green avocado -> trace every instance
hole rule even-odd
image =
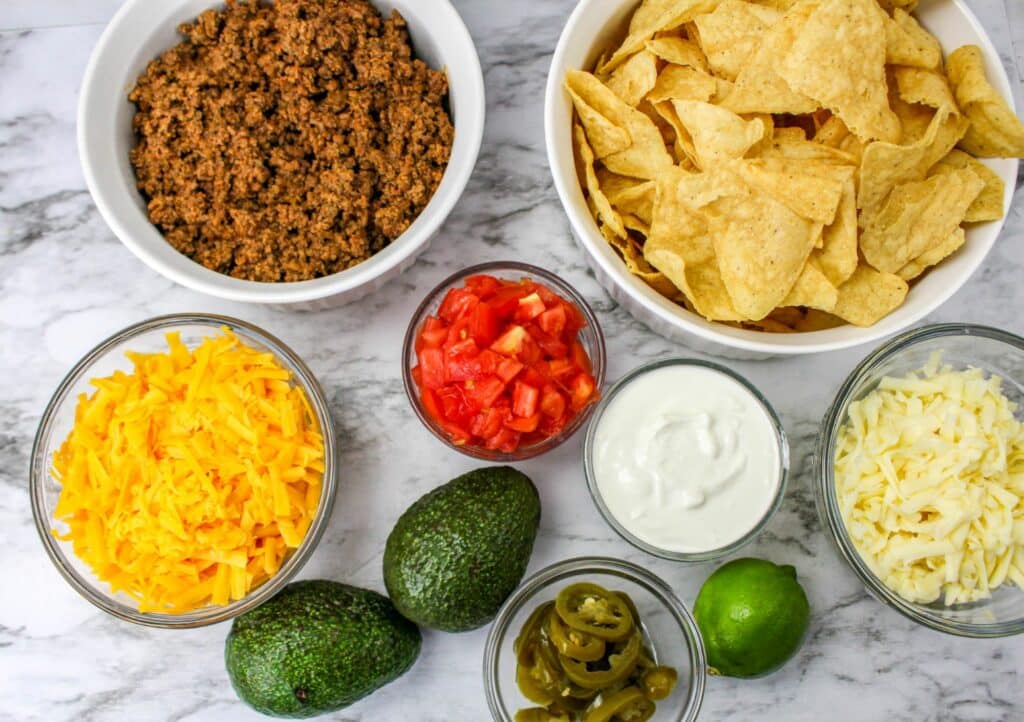
[[[540,521],[541,511],[538,493],[530,478],[510,466],[480,468],[460,476],[420,498],[400,517],[387,540],[383,561],[383,575],[388,592],[399,612],[419,625],[452,632],[465,631],[479,627],[493,618],[504,601],[520,582],[527,567]]]
[[[375,592],[325,580],[292,582],[268,602],[236,618],[226,641],[225,658],[228,673],[238,697],[260,713],[279,717],[306,718],[344,708],[404,674],[414,664],[422,644],[419,629],[396,611],[389,599]]]

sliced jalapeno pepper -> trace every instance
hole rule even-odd
[[[549,676],[544,662],[538,658],[532,665],[528,666],[521,664],[517,664],[516,677],[517,685],[521,693],[530,701],[540,705],[550,705],[558,696],[558,681],[556,677]]]
[[[634,670],[640,654],[641,642],[641,635],[637,633],[630,637],[627,642],[615,644],[604,659],[597,662],[584,662],[567,657],[560,657],[561,664],[569,680],[583,688],[592,689],[604,689],[627,680]]]
[[[567,626],[607,641],[621,641],[629,637],[634,627],[633,614],[621,597],[595,584],[587,583],[576,583],[562,590],[558,595],[555,602],[557,612]]]
[[[570,722],[570,718],[567,714],[553,713],[543,707],[535,707],[517,710],[515,717],[515,722]]]
[[[513,644],[513,649],[517,656],[517,661],[521,664],[530,665],[534,647],[539,643],[542,629],[549,613],[554,610],[554,602],[548,602],[534,610],[528,618]]]
[[[646,697],[652,701],[662,700],[670,696],[677,682],[678,676],[677,672],[674,668],[666,666],[657,666],[644,672],[640,680],[640,685]]]
[[[548,631],[552,643],[559,654],[581,661],[595,661],[600,659],[604,656],[605,648],[605,641],[598,637],[566,626],[557,612],[553,612],[548,617]]]
[[[606,698],[597,706],[588,711],[584,717],[582,722],[643,722],[650,719],[655,711],[655,704],[645,697],[640,689],[634,686],[630,686],[617,691]]]

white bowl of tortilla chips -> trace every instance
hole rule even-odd
[[[875,0],[581,0],[568,20],[553,57],[546,93],[545,126],[549,163],[576,240],[584,248],[600,282],[621,305],[658,333],[706,352],[745,358],[830,351],[876,341],[910,326],[942,304],[966,282],[995,243],[1011,201],[1018,165],[1017,157],[1024,153],[1024,129],[1013,115],[1010,84],[997,53],[975,16],[958,0]]]

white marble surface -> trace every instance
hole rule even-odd
[[[479,46],[486,75],[489,114],[482,155],[468,190],[432,249],[410,273],[357,306],[313,315],[297,315],[217,301],[175,286],[144,267],[112,236],[88,198],[75,156],[74,115],[77,87],[89,53],[118,0],[2,0],[0,9],[0,505],[0,720],[85,721],[208,720],[223,722],[260,719],[234,698],[221,662],[226,625],[186,632],[161,632],[118,623],[92,608],[64,583],[44,555],[31,522],[26,484],[31,437],[49,394],[72,363],[100,338],[131,322],[161,313],[198,310],[238,315],[277,333],[305,358],[326,387],[342,440],[343,479],[330,530],[302,576],[328,577],[382,590],[380,563],[383,543],[393,521],[414,498],[474,464],[436,442],[410,413],[399,379],[399,348],[409,315],[424,293],[446,273],[469,262],[515,258],[558,269],[595,304],[607,336],[611,380],[646,359],[689,352],[652,334],[613,305],[584,266],[549,180],[543,149],[540,105],[549,57],[573,0],[455,0]],[[1024,639],[970,642],[926,631],[872,601],[835,554],[816,517],[810,490],[809,455],[818,424],[840,380],[868,349],[809,358],[731,364],[757,384],[777,407],[793,442],[794,473],[785,505],[748,553],[797,565],[814,613],[810,637],[797,658],[781,672],[760,681],[709,680],[702,719],[818,721],[1024,720],[1024,689],[1017,669],[1024,665]],[[648,557],[620,541],[601,519],[584,490],[578,437],[542,459],[520,465],[538,482],[545,508],[530,572],[569,556],[601,553],[637,561],[663,576],[689,605],[711,567],[684,567]],[[422,658],[404,678],[331,718],[337,720],[480,722],[487,718],[480,671],[485,630],[459,635],[426,632]],[[930,320],[982,322],[1024,333],[1024,205],[1020,191],[1006,229],[983,269]],[[973,0],[973,4],[1009,63],[1010,37],[1001,0]]]

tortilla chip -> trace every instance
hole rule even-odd
[[[673,147],[675,156],[679,161],[679,165],[689,164],[693,169],[697,168],[695,161],[696,153],[692,140],[687,129],[683,126],[670,101],[664,101],[653,105],[656,111],[674,130],[674,138]]]
[[[680,121],[692,138],[698,167],[705,170],[715,163],[727,159],[741,157],[765,135],[765,125],[759,118],[748,121],[721,107],[697,101],[681,100],[673,100],[672,105]]]
[[[641,50],[617,67],[608,78],[606,85],[628,105],[636,107],[645,96],[654,86],[658,77],[657,56],[646,50]]]
[[[957,169],[968,168],[983,180],[985,186],[968,208],[964,217],[964,222],[979,222],[997,220],[1003,217],[1005,186],[1000,176],[982,162],[966,153],[954,149],[931,168],[930,175],[947,173]]]
[[[966,130],[967,120],[947,106],[935,114],[924,136],[919,140],[908,145],[901,145],[880,141],[871,142],[866,146],[861,163],[858,207],[866,211],[861,220],[862,226],[867,224],[891,190],[900,184],[924,179],[929,168],[953,148]]]
[[[965,230],[959,226],[947,239],[901,268],[896,274],[908,282],[917,277],[929,268],[937,264],[960,248],[965,243]]]
[[[599,68],[605,72],[609,72],[643,47],[647,41],[653,38],[657,32],[676,28],[691,20],[697,15],[712,11],[720,0],[644,0],[632,16],[629,28],[629,34],[615,53]]]
[[[706,185],[706,180],[675,169],[659,181],[650,235],[644,245],[644,258],[686,294],[697,313],[709,320],[743,320],[733,306],[720,274],[705,218],[695,209],[705,203],[704,192],[697,190]]]
[[[631,141],[628,148],[600,157],[607,168],[613,172],[629,176],[652,179],[656,177],[659,171],[673,164],[671,156],[667,152],[660,132],[652,120],[642,112],[629,106],[592,74],[580,71],[571,70],[566,73],[565,83],[570,92],[577,94],[602,115],[620,128],[625,128]],[[595,141],[582,115],[581,120],[587,130],[587,136],[592,146]]]
[[[586,189],[597,211],[598,219],[609,227],[618,235],[626,237],[626,230],[619,215],[612,207],[608,199],[601,190],[594,167],[594,154],[587,141],[586,134],[580,125],[574,123],[573,134],[575,147],[583,166]]]
[[[657,37],[645,43],[646,49],[669,64],[684,66],[707,72],[709,68],[707,59],[700,47],[693,41],[677,37]]]
[[[710,101],[715,95],[717,91],[717,83],[714,77],[700,70],[694,68],[676,65],[668,65],[660,73],[654,86],[647,95],[647,99],[653,103],[674,99],[685,100]]]
[[[878,270],[888,273],[896,273],[910,261],[945,241],[961,223],[968,208],[984,186],[984,181],[967,167],[938,175],[923,181],[905,183],[896,187],[877,213],[871,216],[860,238],[860,247],[865,260]]]
[[[972,122],[959,145],[964,150],[977,157],[1024,157],[1024,126],[1004,99],[986,79],[981,51],[976,45],[966,45],[954,51],[947,60],[947,73],[959,106]]]
[[[805,265],[793,286],[780,304],[783,308],[797,306],[815,308],[826,311],[832,311],[838,299],[838,293],[837,289],[817,266],[812,257]]]
[[[941,65],[942,57],[941,45],[937,39],[921,27],[914,18],[902,9],[895,8],[891,19],[884,11],[879,14],[883,19],[886,43],[885,50],[885,63],[893,65],[908,66],[927,69],[936,69]]]
[[[701,47],[714,74],[730,80],[736,79],[745,61],[758,46],[764,33],[782,17],[781,12],[739,0],[724,0],[712,12],[696,16],[693,21],[698,29]]]
[[[629,133],[626,128],[626,106],[594,76],[578,71],[570,71],[565,78],[565,86],[573,101],[576,112],[587,134],[589,143],[598,159],[628,149],[632,143]]]
[[[858,265],[858,236],[855,181],[851,176],[844,184],[843,192],[833,223],[822,230],[822,244],[820,249],[814,251],[812,255],[821,271],[833,286],[838,286],[848,279]]]
[[[858,267],[847,281],[839,287],[837,301],[831,313],[854,325],[864,327],[870,326],[883,318],[902,304],[909,288],[906,282],[896,274],[883,273],[864,265]]]
[[[674,300],[680,295],[678,289],[670,280],[644,260],[642,253],[633,241],[619,237],[605,225],[601,224],[599,228],[606,241],[618,252],[630,273],[643,281],[662,296]]]
[[[735,88],[721,100],[722,106],[736,113],[764,112],[769,113],[812,113],[820,104],[792,88],[777,72],[779,62],[806,22],[817,2],[809,0],[803,0],[763,34],[760,43],[746,60],[735,81]]]
[[[793,90],[812,98],[838,115],[855,135],[864,140],[875,139],[897,142],[900,137],[899,120],[889,107],[885,70],[885,34],[882,16],[874,0],[822,0],[800,29],[787,53],[777,65],[779,74]],[[841,40],[837,42],[836,27],[844,29]]]
[[[851,133],[843,121],[838,116],[832,115],[818,129],[813,139],[814,142],[833,148],[837,148],[842,141]]]
[[[797,332],[812,332],[830,329],[844,325],[844,321],[833,314],[815,309],[806,309],[801,319],[797,320],[793,327]]]
[[[653,206],[656,190],[656,185],[654,181],[643,181],[628,187],[615,186],[612,190],[602,186],[612,206],[621,213],[634,215],[648,225],[652,222]]]
[[[892,70],[900,98],[906,102],[925,105],[937,109],[945,107],[956,108],[957,106],[945,76],[938,72],[919,68],[899,67]]]
[[[852,180],[854,168],[815,160],[796,160],[770,157],[740,161],[731,167],[748,185],[762,193],[771,196],[801,217],[827,225],[833,222],[847,181]]]
[[[725,193],[707,206],[705,210],[721,276],[735,309],[747,319],[760,320],[781,303],[798,278],[821,230],[821,225],[801,217],[771,196],[740,183],[728,188]]]

